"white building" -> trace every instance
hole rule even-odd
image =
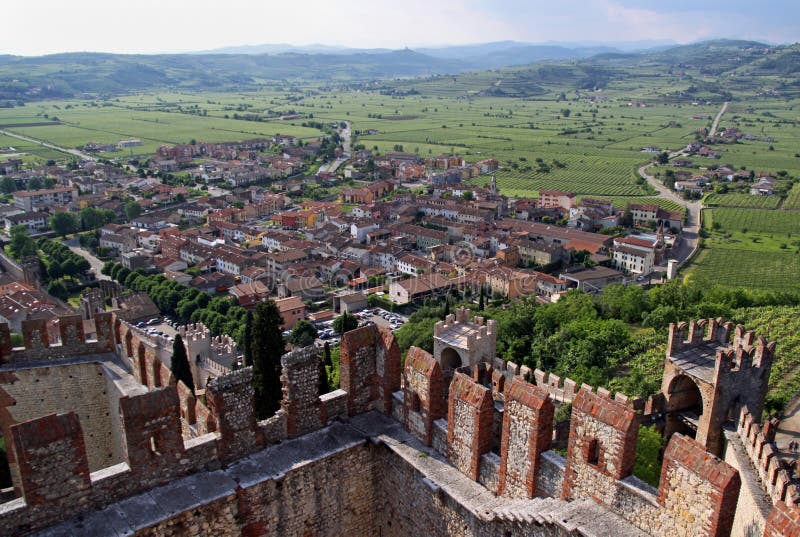
[[[644,275],[652,272],[654,268],[655,256],[655,243],[646,240],[630,237],[626,238],[618,238],[614,240],[614,244],[613,263],[615,268],[631,274],[640,274]]]

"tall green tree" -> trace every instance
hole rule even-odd
[[[64,237],[69,234],[75,233],[79,228],[78,218],[74,214],[64,211],[57,211],[50,218],[50,225],[51,229],[61,236]]]
[[[279,408],[282,395],[280,378],[281,370],[280,360],[285,350],[285,346],[281,329],[283,322],[279,309],[272,299],[258,304],[253,316],[252,334],[250,338],[251,352],[253,363],[253,378],[256,412],[259,419],[264,419],[274,414]]]
[[[319,363],[319,394],[323,395],[332,391],[332,388],[329,375],[329,368],[332,368],[332,364],[330,354],[330,345],[326,342],[322,360]]]
[[[479,302],[478,307],[479,311],[483,311],[485,308],[485,294],[483,286],[482,285],[480,289]]]
[[[115,215],[113,211],[98,209],[89,206],[80,211],[80,219],[82,230],[92,230],[114,221]]]
[[[310,322],[306,320],[299,320],[292,330],[289,342],[298,347],[305,347],[313,344],[318,334],[316,327]]]
[[[181,381],[194,393],[195,388],[185,345],[180,334],[176,334],[173,344],[173,351],[171,365],[171,370],[176,379]]]
[[[43,182],[41,178],[37,177],[33,177],[28,181],[27,185],[27,189],[30,190],[39,190],[43,188]]]
[[[24,226],[15,226],[11,228],[11,240],[8,244],[8,253],[15,259],[22,259],[36,254],[36,241],[34,241],[28,233],[28,229]]]
[[[16,191],[17,187],[16,183],[13,178],[7,177],[3,177],[0,181],[0,190],[5,194],[10,194]]]
[[[349,314],[345,312],[334,320],[333,327],[334,331],[341,336],[346,332],[354,329],[358,327],[358,321],[354,315]]]
[[[14,258],[19,260],[31,256],[36,255],[37,251],[36,244],[29,234],[26,227],[22,225],[13,226],[10,231],[10,237],[11,239],[7,247],[9,254]]]
[[[253,313],[248,311],[246,316],[242,342],[243,344],[243,364],[245,368],[253,365],[252,352],[252,343],[251,339],[252,337],[253,317],[254,319]]]

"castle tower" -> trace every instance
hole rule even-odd
[[[723,425],[728,419],[737,419],[742,408],[747,408],[756,420],[760,420],[764,404],[776,344],[747,331],[740,325],[736,327],[720,318],[670,324],[662,392],[666,400],[667,418],[665,433],[667,437],[677,432],[690,436],[712,453],[719,456],[723,446]]]
[[[496,347],[497,325],[495,320],[484,321],[483,317],[477,316],[471,319],[471,311],[466,308],[459,308],[455,315],[451,314],[443,321],[437,322],[434,327],[434,358],[439,364],[443,372],[451,371],[460,367],[472,366],[480,362],[491,362],[496,356]]]

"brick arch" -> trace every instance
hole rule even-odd
[[[705,409],[705,400],[700,386],[688,375],[680,374],[673,377],[669,383],[666,393],[667,425],[665,433],[667,438],[677,431],[694,439],[696,432],[680,420],[678,416],[682,413],[693,413],[697,415],[698,422],[702,419]]]
[[[463,366],[463,359],[458,351],[451,347],[445,347],[440,354],[440,363],[442,371],[453,370]]]

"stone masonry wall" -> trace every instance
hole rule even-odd
[[[764,533],[764,537],[800,537],[800,511],[796,505],[790,506],[783,502],[778,502],[768,518]]]
[[[742,482],[731,534],[732,537],[747,537],[763,535],[767,518],[773,507],[772,501],[762,488],[762,483],[757,475],[737,433],[725,431],[726,445],[723,458],[729,465],[739,471]]]
[[[242,535],[254,535],[275,537],[294,536],[360,536],[377,535],[373,528],[372,505],[372,490],[373,464],[369,448],[362,444],[356,447],[339,452],[320,460],[314,460],[275,479],[271,479],[252,486],[243,486],[238,495],[239,519],[245,522],[242,528]]]
[[[290,439],[321,428],[322,424],[320,411],[321,405],[319,397],[320,375],[320,358],[316,347],[311,346],[285,354],[281,359],[282,371],[281,380],[283,395],[281,405],[287,415],[287,433]]]
[[[453,465],[474,480],[478,479],[481,454],[491,451],[493,436],[494,408],[490,390],[474,382],[464,374],[456,372],[451,383],[449,397],[447,442],[448,446],[448,458]]]
[[[501,461],[499,475],[499,489],[501,494],[509,496],[533,497],[536,492],[536,477],[539,471],[541,454],[551,448],[554,406],[545,391],[520,379],[515,379],[506,387],[501,440]]]
[[[114,419],[118,414],[117,408],[111,408],[111,400],[118,396],[113,388],[109,386],[101,364],[94,363],[16,369],[14,373],[18,381],[0,386],[0,390],[6,391],[17,403],[6,408],[15,424],[53,413],[64,413],[72,411],[78,415],[84,435],[90,471],[98,470],[123,461],[123,452],[120,440],[119,429],[114,427]]]
[[[730,466],[707,452],[694,440],[675,434],[671,439],[665,452],[659,488],[658,499],[663,511],[661,518],[661,535],[669,535],[667,531],[679,534],[714,537],[722,537],[730,534],[741,483],[738,472]],[[664,524],[664,518],[669,520],[669,524]]]
[[[392,394],[400,388],[401,367],[400,362],[400,350],[392,333],[388,330],[369,325],[345,333],[342,338],[340,353],[340,388],[348,393],[348,414],[353,415],[362,413],[374,408],[386,414],[390,414],[392,406]]]
[[[408,350],[405,362],[404,376],[405,380],[403,403],[403,419],[406,429],[427,445],[432,445],[433,427],[433,422],[444,417],[446,413],[444,387],[441,368],[431,355],[422,349],[413,347]]]
[[[589,497],[606,504],[611,504],[616,488],[616,481],[632,475],[638,431],[638,422],[635,413],[631,407],[582,389],[576,397],[573,404],[563,498],[570,499]]]

